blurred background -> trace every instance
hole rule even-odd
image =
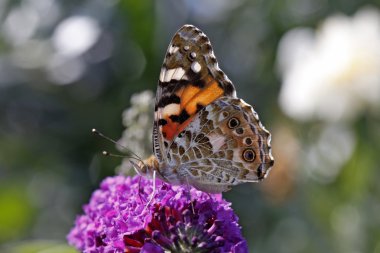
[[[116,158],[101,157],[102,149],[116,152],[113,144],[92,135],[90,131],[93,127],[122,142],[137,153],[144,154],[150,140],[150,124],[153,114],[150,108],[166,48],[176,30],[186,23],[194,24],[204,31],[210,39],[221,67],[235,84],[239,96],[254,106],[266,128],[271,131],[275,165],[265,183],[240,185],[224,195],[232,203],[252,252],[281,253],[308,252],[380,253],[380,2],[365,0],[264,0],[168,0],[156,1],[138,0],[0,0],[0,244],[3,252],[76,252],[67,246],[65,237],[92,192],[103,178],[114,174],[122,161]]]

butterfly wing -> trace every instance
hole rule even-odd
[[[223,96],[236,97],[236,92],[232,83],[218,66],[217,61],[215,57],[209,40],[205,34],[197,28],[191,25],[185,25],[177,31],[169,45],[161,71],[156,96],[153,132],[153,147],[155,155],[159,162],[166,162],[166,154],[168,148],[179,133],[185,129],[193,119],[198,112],[217,99]]]
[[[220,192],[227,191],[233,185],[245,182],[255,182],[263,179],[273,165],[274,161],[271,152],[271,135],[260,122],[257,114],[250,105],[246,104],[243,100],[231,97],[221,97],[198,112],[199,116],[189,123],[185,130],[178,135],[170,146],[167,155],[169,166],[173,167],[177,166],[177,172],[180,178],[183,178],[195,187],[203,191],[210,192]],[[171,174],[162,176],[170,178]]]

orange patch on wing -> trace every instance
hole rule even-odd
[[[211,103],[215,100],[223,95],[224,91],[223,89],[219,87],[218,83],[213,79],[206,85],[206,87],[205,88],[201,90],[192,97],[184,106],[189,115],[194,115],[197,111],[197,104],[204,106],[206,106]]]
[[[170,119],[167,120],[168,123],[162,127],[162,132],[165,133],[165,139],[169,141],[172,141],[174,138],[175,137],[187,127],[192,120],[193,117],[191,117],[181,124],[174,122]]]
[[[200,88],[191,84],[189,84],[185,87],[177,91],[176,94],[181,98],[180,107],[180,111],[174,115],[180,115],[184,109],[190,117],[180,125],[178,122],[173,122],[169,117],[169,115],[166,115],[165,119],[168,123],[162,127],[162,131],[165,135],[165,139],[171,141],[181,132],[188,126],[193,119],[194,115],[197,113],[198,105],[206,106],[224,94],[224,89],[220,88],[216,80],[211,77],[212,76],[207,76],[205,82],[206,84],[204,88]]]
[[[198,93],[202,90],[201,89],[197,87],[190,84],[191,85],[186,86],[186,87],[183,91],[181,95],[181,105],[180,103],[181,108],[184,108],[187,103]]]
[[[169,119],[168,118],[168,123],[162,127],[162,132],[163,132],[165,137],[164,138],[170,141],[172,141],[174,137],[177,133],[179,127],[179,123],[175,122],[173,122]]]

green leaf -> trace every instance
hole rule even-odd
[[[65,243],[55,241],[43,240],[37,240],[33,241],[26,241],[9,244],[2,247],[0,247],[0,252],[15,253],[77,253],[77,251],[73,248],[69,246]]]

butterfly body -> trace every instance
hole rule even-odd
[[[229,190],[231,186],[246,182],[255,182],[264,178],[274,162],[271,152],[270,140],[271,136],[261,123],[257,114],[250,105],[236,97],[236,92],[232,83],[219,67],[210,43],[206,35],[197,28],[190,25],[184,25],[174,36],[168,48],[161,71],[156,96],[153,132],[153,156],[134,166],[143,174],[153,174],[153,170],[163,180],[172,184],[189,184],[203,191],[213,193],[223,192]]]

